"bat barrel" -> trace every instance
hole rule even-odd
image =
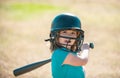
[[[47,63],[51,61],[51,59],[47,59],[47,60],[42,61],[30,64],[16,69],[13,71],[14,76],[18,76],[25,73],[29,72],[37,68],[42,66]]]

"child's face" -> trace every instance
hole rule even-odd
[[[57,40],[59,40],[59,42],[62,46],[68,48],[69,50],[74,43],[75,43],[75,39],[63,38],[61,37]],[[64,31],[60,31],[59,35],[64,37],[77,38],[77,31],[73,30],[62,30]],[[62,45],[63,44],[65,45]],[[66,45],[67,45],[67,46],[66,47]]]

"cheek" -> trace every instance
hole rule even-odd
[[[64,43],[64,39],[63,38],[59,38],[58,41],[60,43]]]
[[[71,43],[74,44],[75,40],[71,40]]]

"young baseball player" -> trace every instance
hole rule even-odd
[[[80,19],[76,16],[72,14],[68,13],[62,13],[64,14],[60,14],[55,17],[52,22],[50,35],[50,39],[49,39],[51,44],[50,48],[52,53],[52,64],[51,62],[52,74],[53,78],[85,78],[85,71],[83,66],[87,64],[88,61],[89,49],[90,48],[88,43],[84,43],[83,45],[84,37],[84,32],[81,28],[81,24]]]

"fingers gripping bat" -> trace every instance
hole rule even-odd
[[[33,70],[46,64],[52,61],[50,60],[52,59],[48,59],[41,61],[37,62],[27,65],[24,66],[16,69],[14,70],[13,71],[14,76],[18,76],[25,73],[29,72]],[[92,43],[91,42],[89,46],[91,46],[89,47],[93,49],[94,48],[94,44]]]

